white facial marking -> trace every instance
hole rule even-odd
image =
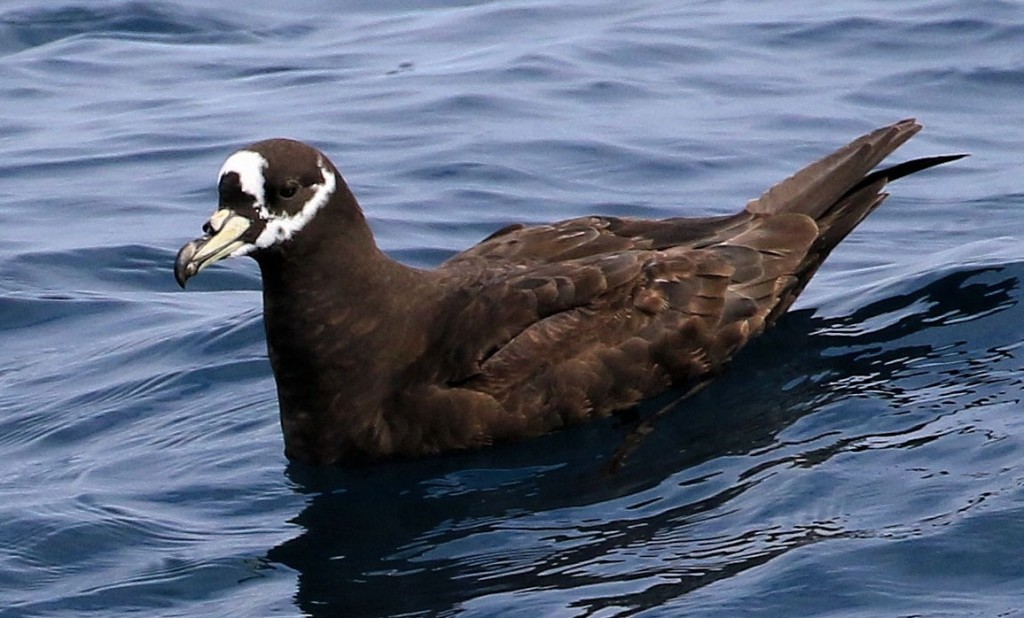
[[[317,186],[315,193],[303,206],[300,212],[290,216],[266,213],[267,224],[254,243],[255,247],[266,248],[283,241],[290,239],[306,225],[324,205],[328,202],[336,187],[336,177],[324,164],[322,158],[318,158],[318,166],[324,181]]]
[[[233,154],[225,161],[218,175],[218,181],[227,173],[234,172],[238,174],[242,191],[255,197],[255,208],[265,209],[264,178],[263,172],[268,166],[267,160],[261,155],[253,151],[241,150]]]

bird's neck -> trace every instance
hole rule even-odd
[[[377,438],[388,383],[396,378],[391,373],[414,360],[427,344],[416,340],[414,324],[428,318],[419,315],[431,305],[432,285],[429,274],[403,265],[387,257],[376,247],[368,227],[349,224],[320,232],[321,238],[304,238],[301,250],[284,250],[259,258],[264,290],[264,317],[269,356],[276,380],[287,454],[292,458],[321,464],[351,457]]]

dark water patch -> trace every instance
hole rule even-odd
[[[846,320],[857,329],[854,335],[860,338],[871,336],[883,341],[891,341],[914,333],[932,324],[950,326],[978,319],[1016,306],[1019,302],[1016,293],[1020,286],[1020,274],[1024,268],[1021,264],[1000,265],[956,270],[941,276],[937,273],[928,273],[926,277],[934,280],[922,288],[900,294],[894,292],[893,287],[906,288],[910,282],[902,281],[878,290],[875,294],[884,295],[883,299],[870,304],[850,315]]]
[[[536,103],[528,99],[513,95],[490,93],[456,93],[426,103],[420,107],[420,112],[428,118],[432,116],[451,119],[469,115],[474,117],[487,116],[507,118],[513,110],[516,117],[525,118],[536,113]]]
[[[46,290],[51,293],[51,300],[77,301],[77,296],[101,289],[105,291],[173,291],[178,288],[173,279],[173,260],[177,248],[125,245],[119,246],[86,248],[57,252],[23,252],[0,265],[0,278],[18,282],[22,289]],[[196,289],[261,290],[254,268],[246,269],[247,264],[240,262],[218,266],[213,277],[189,285]],[[190,237],[183,236],[180,242],[185,243]],[[22,313],[23,320],[29,316]]]
[[[477,46],[501,39],[500,32],[493,28],[494,23],[503,23],[502,32],[513,32],[520,28],[528,28],[539,35],[544,32],[557,31],[559,22],[567,18],[579,24],[588,24],[601,18],[602,11],[598,7],[584,6],[568,6],[531,2],[508,4],[501,2],[481,2],[477,6],[467,10],[446,12],[444,23],[446,29],[455,34],[456,40],[463,41]]]
[[[603,79],[590,79],[559,88],[555,94],[561,97],[582,102],[589,102],[606,106],[611,104],[622,103],[648,96],[655,96],[650,91],[639,85],[621,81],[615,81]]]
[[[56,321],[88,319],[89,316],[107,312],[124,306],[124,302],[108,298],[72,297],[68,295],[54,295],[35,297],[4,295],[0,297],[0,318],[6,330],[25,329]]]
[[[198,154],[193,147],[170,146],[182,137],[181,132],[156,135],[149,134],[150,138],[157,137],[156,142],[149,141],[147,147],[138,148],[130,139],[123,143],[111,144],[105,149],[93,149],[87,154],[61,146],[53,145],[48,148],[34,148],[21,150],[16,158],[10,158],[0,164],[0,173],[23,180],[33,180],[50,181],[55,178],[85,176],[82,186],[95,179],[86,175],[89,170],[113,168],[129,169],[137,165],[165,165],[178,160],[188,151],[190,156]],[[219,153],[227,151],[231,147],[218,144],[199,149]],[[76,203],[89,203],[94,197],[85,193],[75,196]],[[142,132],[131,139],[140,141],[147,136]],[[139,194],[137,200],[148,199]]]
[[[819,50],[897,52],[906,58],[928,53],[933,49],[935,40],[955,40],[980,45],[1007,42],[1020,35],[1021,25],[1012,19],[1001,19],[995,16],[980,18],[972,15],[952,16],[932,15],[919,19],[909,20],[902,16],[886,15],[871,16],[855,15],[830,19],[825,16],[811,21],[805,20],[772,21],[738,26],[736,30],[746,32],[746,39],[755,38],[761,40],[768,46],[786,53],[811,47]]]
[[[193,12],[171,3],[155,3],[129,2],[125,3],[111,3],[104,6],[66,6],[58,8],[39,8],[10,11],[0,15],[0,53],[12,53],[74,37],[89,36],[108,38],[123,37],[136,40],[157,39],[170,39],[185,43],[198,43],[205,40],[221,39],[230,33],[240,33],[239,24],[221,20],[208,12]]]
[[[502,69],[503,81],[507,80],[515,82],[540,83],[563,82],[577,77],[581,73],[578,65],[555,55],[532,52],[520,56],[510,61],[508,66]]]
[[[1015,100],[1024,82],[1024,67],[1009,67],[980,66],[968,68],[954,67],[916,70],[872,81],[863,89],[848,96],[851,102],[876,106],[893,102],[896,97],[914,96],[931,101],[929,108],[954,110],[965,104],[962,99],[946,96],[952,90],[983,96],[991,100]]]
[[[302,89],[316,84],[335,83],[343,80],[338,68],[324,69],[316,69],[269,67],[270,68],[246,69],[239,70],[236,76],[240,79],[249,79],[263,84],[271,91],[278,96],[287,94],[285,89]],[[361,58],[346,58],[339,66],[359,66]]]
[[[690,65],[707,61],[707,54],[700,51],[697,47],[681,41],[673,42],[666,41],[654,42],[639,37],[635,40],[607,42],[598,48],[591,48],[577,53],[590,64],[603,65],[617,68],[640,69],[656,69],[660,67],[679,65]]]
[[[982,38],[994,37],[998,39],[1012,33],[1019,37],[1022,33],[1019,25],[1001,23],[1000,19],[983,19],[975,17],[955,17],[948,19],[934,18],[921,23],[908,24],[906,28],[910,33],[921,34],[931,37],[940,36],[950,37],[966,35],[972,35]]]
[[[903,26],[903,21],[891,18],[860,16],[850,16],[832,19],[808,22],[803,20],[768,22],[744,27],[759,30],[771,45],[786,48],[795,46],[822,45],[830,46],[841,45],[845,46],[851,43],[861,46],[875,42],[873,39],[883,33],[890,35],[894,26],[898,28]]]
[[[428,163],[418,168],[407,169],[403,174],[410,180],[429,181],[444,180],[447,186],[463,186],[467,184],[478,184],[482,186],[487,186],[492,183],[511,184],[527,180],[534,181],[530,175],[523,171],[508,166],[474,161],[451,161]]]

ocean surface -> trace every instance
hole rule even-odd
[[[1024,4],[1007,0],[709,1],[373,0],[233,3],[9,0],[0,5],[0,617],[73,616],[1024,616]],[[894,183],[891,198],[835,252],[787,317],[742,353],[714,386],[662,417],[616,475],[604,471],[630,426],[620,418],[479,452],[347,470],[292,465],[283,455],[273,380],[264,349],[259,274],[250,259],[223,262],[180,291],[172,278],[172,259],[216,208],[216,172],[230,152],[260,138],[287,136],[309,141],[331,155],[362,202],[382,248],[407,264],[430,267],[509,222],[545,222],[593,213],[654,217],[730,213],[797,168],[869,130],[912,115],[927,127],[893,159],[969,151],[970,158]]]

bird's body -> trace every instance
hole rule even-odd
[[[220,209],[208,223],[207,235],[181,248],[175,270],[180,284],[208,264],[229,255],[249,254],[259,262],[264,286],[264,314],[269,354],[277,384],[287,456],[310,463],[353,463],[479,447],[493,442],[525,438],[627,408],[670,387],[714,376],[740,348],[784,313],[834,246],[887,196],[881,191],[888,181],[958,157],[920,159],[870,174],[871,169],[921,128],[909,119],[864,136],[772,188],[734,216],[656,220],[589,217],[533,227],[509,226],[432,270],[413,269],[388,258],[377,247],[360,209],[335,167],[317,150],[292,140],[267,140],[234,154],[220,171]]]

